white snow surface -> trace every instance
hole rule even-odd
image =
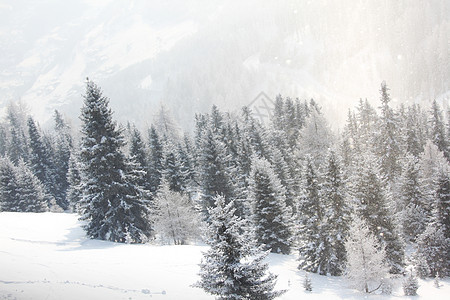
[[[147,299],[151,298],[164,299],[215,299],[200,289],[191,287],[198,279],[197,275],[203,251],[207,251],[207,246],[201,245],[174,246],[146,245],[130,245],[87,239],[76,214],[54,213],[13,213],[1,212],[0,217],[0,299]],[[401,286],[401,279],[397,279],[392,296],[374,295],[367,295],[349,288],[345,279],[340,277],[328,277],[310,274],[313,292],[305,292],[302,285],[305,272],[297,270],[298,261],[296,255],[281,255],[271,254],[268,258],[271,272],[279,275],[277,289],[289,289],[280,299],[395,299],[400,298],[405,299]],[[441,288],[433,287],[433,280],[419,280],[420,287],[416,299],[447,299],[450,294],[450,283],[448,279],[441,281]]]

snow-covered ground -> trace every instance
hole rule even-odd
[[[150,298],[173,299],[214,299],[199,289],[190,286],[197,281],[198,265],[207,246],[198,245],[182,246],[129,245],[86,239],[76,214],[45,213],[41,214],[25,213],[4,213],[0,214],[0,299],[146,299]],[[279,275],[277,288],[289,291],[279,299],[358,299],[362,298],[375,299],[404,298],[399,279],[392,296],[367,295],[348,288],[348,283],[342,278],[311,275],[313,291],[309,293],[304,291],[302,285],[304,272],[297,270],[297,263],[295,255],[272,255],[268,256],[272,272]],[[420,281],[419,296],[412,299],[450,299],[450,281],[446,279],[440,288],[435,288],[432,280]]]

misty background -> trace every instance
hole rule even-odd
[[[39,0],[1,1],[0,8],[0,108],[4,111],[10,101],[23,101],[40,124],[46,124],[56,108],[77,123],[87,76],[101,86],[120,122],[132,121],[139,126],[148,126],[163,103],[185,129],[192,128],[194,113],[208,111],[213,103],[223,110],[234,111],[250,103],[262,91],[272,100],[278,95],[317,100],[327,115],[335,121],[334,127],[341,125],[345,119],[347,109],[355,106],[360,98],[366,98],[378,108],[380,82],[386,80],[395,103],[421,103],[427,106],[436,98],[447,110],[450,96],[450,0],[412,1],[365,0],[265,1],[209,1],[191,0],[187,1]]]

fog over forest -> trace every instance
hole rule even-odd
[[[379,86],[384,79],[389,86],[394,103],[414,102],[430,104],[435,98],[446,109],[450,98],[450,2],[446,0],[418,1],[333,0],[301,1],[286,0],[278,1],[123,1],[101,0],[89,1],[21,0],[17,1],[1,1],[0,6],[0,105],[3,111],[10,101],[23,101],[41,125],[50,120],[54,109],[61,111],[74,122],[78,121],[86,77],[98,83],[111,100],[111,105],[120,122],[131,121],[142,127],[149,125],[161,103],[170,109],[184,129],[192,129],[194,112],[207,112],[213,103],[225,110],[233,111],[251,103],[261,91],[274,101],[277,94],[302,99],[314,98],[322,105],[325,113],[339,126],[343,124],[347,109],[355,107],[361,97],[377,106],[379,99]]]

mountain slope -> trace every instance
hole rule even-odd
[[[193,113],[208,110],[212,102],[225,109],[233,110],[250,103],[262,90],[273,99],[279,92],[287,96],[318,99],[329,113],[334,112],[343,115],[341,110],[354,105],[362,97],[377,102],[380,81],[386,80],[391,89],[394,99],[398,101],[430,102],[435,97],[448,104],[450,85],[450,2],[443,0],[410,2],[405,0],[380,2],[371,0],[354,1],[296,1],[292,0],[272,1],[180,1],[123,1],[101,0],[91,1],[22,0],[0,5],[0,48],[3,54],[0,58],[0,105],[5,106],[9,100],[24,100],[39,120],[45,121],[56,107],[74,118],[78,115],[85,78],[89,77],[103,87],[121,121],[129,120],[142,125],[150,123],[152,115],[161,103],[167,105],[185,127],[191,125]]]

